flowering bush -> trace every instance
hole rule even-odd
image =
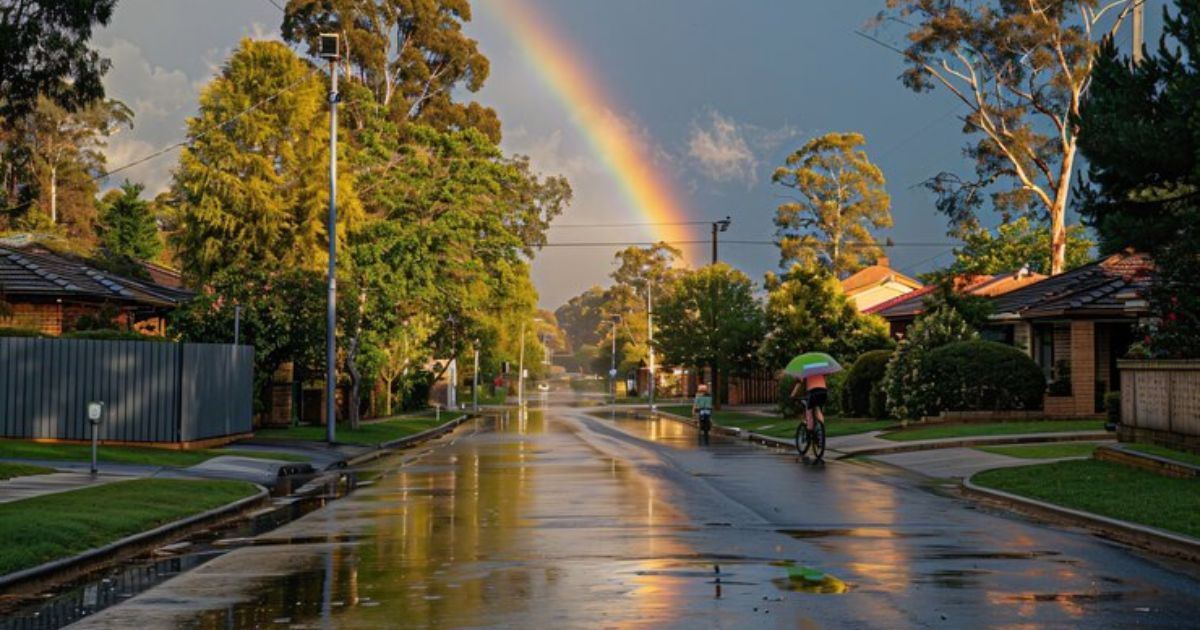
[[[978,334],[955,309],[944,306],[917,319],[908,331],[908,336],[900,342],[887,365],[882,386],[887,398],[888,413],[897,418],[918,418],[938,412],[934,384],[927,378],[929,354],[934,349],[956,341],[966,341],[978,338]]]

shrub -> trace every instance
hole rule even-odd
[[[886,413],[885,405],[881,405],[877,411],[882,415],[876,416],[871,410],[872,397],[883,400],[881,385],[892,352],[888,350],[876,350],[865,353],[858,358],[846,374],[845,385],[845,412],[849,415],[857,417],[873,416],[882,418]]]
[[[1009,345],[984,340],[971,340],[948,344],[932,351],[928,355],[924,372],[927,381],[934,392],[933,403],[938,411],[1021,410],[1040,409],[1046,386],[1044,374],[1037,364],[1021,350]]]
[[[1104,394],[1103,400],[1106,417],[1106,429],[1111,431],[1115,430],[1121,423],[1121,395],[1119,391],[1109,391]]]
[[[953,342],[977,339],[978,334],[957,311],[948,307],[942,307],[918,318],[909,329],[907,338],[900,342],[888,363],[882,387],[887,399],[888,413],[897,418],[918,418],[936,413],[932,401],[934,392],[925,375],[928,354],[934,349]]]
[[[45,335],[38,330],[21,328],[5,327],[0,327],[0,337],[44,337]]]

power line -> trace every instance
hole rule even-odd
[[[701,225],[707,225],[712,223],[712,221],[683,221],[679,222],[658,222],[624,223],[590,224],[551,224],[548,229],[561,229],[584,228],[590,229],[605,228],[655,227],[660,226]]]
[[[653,247],[661,242],[637,241],[622,241],[582,242],[569,242],[545,243],[541,247]],[[874,243],[866,243],[846,244],[842,247],[857,248],[931,247],[951,248],[960,246],[956,243],[944,242],[878,242]],[[755,246],[777,246],[778,242],[770,240],[721,240],[722,244],[746,245]],[[705,245],[710,244],[711,240],[685,240],[681,241],[661,241],[671,245]]]

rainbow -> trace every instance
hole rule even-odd
[[[542,82],[568,112],[596,158],[603,163],[628,203],[648,223],[659,224],[652,227],[657,241],[680,242],[694,238],[687,226],[679,224],[693,219],[671,183],[661,174],[627,125],[614,116],[616,109],[582,59],[524,0],[487,0],[482,3],[512,35],[522,54]]]

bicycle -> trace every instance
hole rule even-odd
[[[698,425],[700,432],[700,439],[703,444],[709,444],[709,434],[712,424],[711,418],[712,410],[705,408],[697,410],[698,421]]]
[[[813,418],[813,429],[807,429],[808,405],[807,400],[801,400],[802,411],[799,423],[796,430],[794,441],[799,456],[803,458],[811,448],[815,460],[822,460],[825,451],[826,441],[824,422]]]

